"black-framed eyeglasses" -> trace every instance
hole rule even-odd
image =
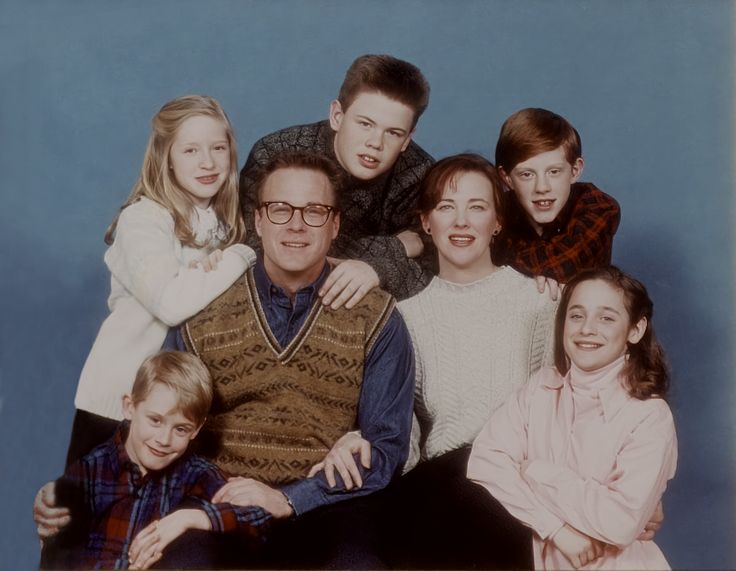
[[[326,223],[330,215],[336,208],[332,206],[320,204],[311,204],[301,207],[294,206],[287,202],[261,202],[260,207],[265,207],[267,217],[271,223],[279,225],[287,224],[292,218],[295,211],[299,211],[305,224],[312,227],[321,227]]]

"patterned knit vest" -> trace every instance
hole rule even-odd
[[[324,310],[320,302],[315,303],[300,330],[286,348],[281,348],[269,328],[256,289],[252,269],[229,289],[185,325],[184,336],[187,348],[201,359],[213,375],[215,397],[209,417],[200,437],[202,452],[229,474],[250,477],[271,485],[282,484],[306,477],[310,467],[321,460],[339,437],[355,428],[365,358],[390,315],[394,305],[393,297],[375,288],[356,306],[349,310]]]

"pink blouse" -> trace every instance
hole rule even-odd
[[[534,530],[534,555],[536,569],[570,569],[572,564],[547,540],[565,523],[585,534],[608,544],[602,557],[587,565],[584,569],[670,569],[666,559],[654,542],[637,540],[665,490],[667,481],[674,476],[677,454],[676,435],[671,411],[663,399],[653,398],[643,401],[631,397],[623,386],[620,374],[625,362],[623,357],[591,375],[574,367],[563,379],[554,368],[544,368],[537,373],[495,413],[475,440],[468,466],[468,478],[482,485],[516,517]]]

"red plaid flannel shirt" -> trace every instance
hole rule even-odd
[[[494,259],[497,263],[509,265],[526,275],[551,277],[561,283],[567,283],[579,270],[610,265],[613,239],[620,221],[620,209],[617,201],[590,183],[574,183],[567,203],[556,219],[544,226],[542,236],[538,235],[528,222],[525,213],[511,192],[508,197],[509,201],[506,225],[493,244]]]
[[[143,477],[138,466],[131,461],[125,450],[124,444],[129,423],[125,420],[112,438],[69,467],[62,478],[57,481],[57,498],[59,503],[72,509],[72,521],[82,534],[79,547],[71,550],[72,561],[68,561],[70,567],[99,568],[128,568],[128,551],[134,538],[146,526],[181,507],[200,509],[208,515],[214,532],[228,532],[237,530],[252,538],[259,538],[261,527],[270,519],[270,515],[259,507],[243,508],[226,503],[212,504],[209,500],[226,481],[220,470],[213,464],[194,454],[186,454],[161,472],[150,472]]]

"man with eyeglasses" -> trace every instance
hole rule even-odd
[[[410,338],[392,296],[378,288],[370,289],[354,307],[335,310],[322,305],[317,294],[331,270],[327,255],[340,227],[339,191],[343,173],[326,157],[300,152],[281,153],[260,170],[255,180],[258,202],[254,223],[264,251],[255,266],[221,296],[180,328],[176,347],[197,354],[213,374],[215,401],[202,434],[199,452],[212,458],[224,471],[235,476],[212,499],[242,506],[259,505],[276,519],[265,562],[259,559],[258,564],[291,567],[369,568],[382,566],[372,544],[376,523],[369,516],[375,505],[363,497],[386,486],[400,471],[407,456],[413,404],[414,361]],[[235,538],[208,536],[206,546],[189,538],[174,561],[181,566],[242,567],[253,563]],[[316,469],[337,440],[349,441],[355,429],[371,444],[369,468],[361,464],[357,472],[342,478],[339,462],[330,476]]]
[[[255,143],[240,174],[240,199],[246,227],[246,242],[257,250],[259,246],[255,231],[255,213],[258,206],[254,178],[258,168],[280,153],[296,150],[308,151],[331,158],[346,176],[347,182],[343,190],[342,231],[333,243],[330,254],[337,267],[319,291],[324,303],[336,309],[345,302],[350,308],[369,287],[379,285],[400,300],[418,293],[430,282],[435,263],[435,250],[431,241],[421,232],[416,213],[419,183],[433,161],[432,157],[412,140],[416,124],[429,102],[429,85],[421,71],[411,63],[386,55],[369,54],[358,57],[347,71],[337,98],[330,104],[328,120],[285,128],[265,136]]]

